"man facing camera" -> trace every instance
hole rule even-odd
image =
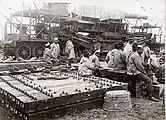
[[[138,43],[134,43],[132,46],[132,52],[127,58],[127,72],[128,76],[134,76],[131,78],[136,78],[132,80],[134,80],[138,79],[144,81],[146,85],[146,90],[148,95],[148,99],[154,101],[158,102],[158,100],[152,96],[152,92],[154,91],[152,79],[151,79],[148,77],[146,72],[145,71],[143,64],[144,61],[142,55],[143,51],[143,47],[139,45],[136,44]]]

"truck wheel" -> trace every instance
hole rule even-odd
[[[16,50],[16,54],[15,52],[16,57],[20,57],[26,60],[30,58],[31,56],[31,50],[29,46],[27,45],[23,45],[19,46]]]
[[[33,49],[33,56],[40,57],[44,56],[43,55],[43,53],[44,49],[45,49],[43,45],[36,45]]]

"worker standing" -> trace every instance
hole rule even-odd
[[[49,46],[51,46],[51,54],[53,58],[58,59],[58,58],[60,54],[60,47],[58,42],[59,42],[58,38],[56,37],[55,36],[53,43]]]
[[[72,39],[69,39],[66,43],[65,52],[68,57],[69,62],[68,65],[71,66],[71,63],[72,61],[75,57],[74,44],[73,46]]]

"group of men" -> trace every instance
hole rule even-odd
[[[46,44],[45,45],[46,48],[45,48],[43,56],[43,60],[50,64],[54,64],[55,62],[59,62],[60,58],[60,48],[59,41],[57,37],[55,37],[51,45],[49,42]],[[70,67],[72,59],[76,58],[75,57],[74,46],[72,42],[72,39],[70,39],[66,42],[65,51],[66,56],[68,56],[68,62],[69,60],[68,64]]]
[[[105,60],[110,68],[118,70],[126,70],[127,72],[128,77],[126,78],[133,78],[142,80],[146,84],[146,88],[149,100],[157,101],[159,100],[155,99],[152,95],[153,90],[154,92],[153,84],[157,84],[159,83],[153,81],[151,76],[155,74],[152,74],[158,71],[156,70],[150,73],[149,65],[149,61],[150,59],[151,66],[154,70],[159,68],[155,65],[155,62],[154,55],[151,55],[152,51],[151,53],[150,49],[145,42],[143,45],[139,45],[135,42],[131,40],[124,47],[124,43],[122,42],[121,42],[114,44],[114,49],[108,52],[106,57]],[[93,49],[91,53],[87,50],[83,50],[83,56],[80,61],[79,63],[78,70],[79,75],[84,76],[91,76],[89,75],[101,76],[101,74],[99,70],[100,66],[99,58],[100,54],[100,48],[96,49]],[[46,48],[43,57],[44,60],[49,63],[52,64],[59,61],[60,53],[60,47],[58,42],[59,42],[58,38],[54,38],[54,40],[52,44],[48,43],[46,44]],[[71,66],[71,62],[75,57],[74,46],[72,42],[72,39],[69,39],[66,43],[65,51],[65,55],[69,56],[68,57],[68,65]],[[164,58],[164,62],[165,64],[165,60]]]
[[[149,60],[151,56],[151,53],[150,48],[149,48],[145,42],[143,45],[139,45],[135,42],[133,41],[129,41],[124,48],[124,42],[121,42],[114,44],[114,49],[108,52],[108,53],[105,59],[108,64],[108,67],[118,70],[126,70],[127,72],[128,77],[126,78],[133,78],[143,80],[146,86],[146,92],[148,96],[148,99],[154,101],[158,101],[158,99],[157,99],[152,96],[152,92],[154,91],[153,84],[158,84],[158,83],[152,80],[151,77],[154,74],[148,69],[149,67]],[[83,53],[83,57],[81,59],[79,64],[78,73],[83,76],[95,75],[99,70],[100,64],[99,60],[100,50],[95,51],[90,55],[89,51],[85,50]]]

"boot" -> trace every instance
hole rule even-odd
[[[150,93],[148,99],[149,100],[156,102],[159,102],[159,100],[153,97],[152,94],[153,93]]]

